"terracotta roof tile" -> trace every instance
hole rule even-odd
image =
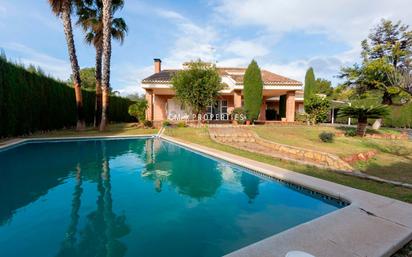
[[[270,72],[266,70],[262,70],[262,79],[265,85],[295,85],[299,86],[303,84],[298,81]],[[144,79],[142,83],[170,83],[172,76],[179,70],[162,70],[161,72],[152,75]],[[246,70],[245,68],[217,68],[218,72],[221,76],[229,76],[238,84],[243,84],[243,80],[244,74]]]

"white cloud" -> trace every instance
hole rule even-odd
[[[127,7],[129,11],[140,15],[149,13],[152,15],[156,15],[161,18],[167,20],[173,35],[167,39],[171,42],[171,48],[168,54],[162,58],[168,67],[180,67],[182,63],[190,60],[201,59],[205,61],[211,61],[215,60],[215,48],[214,43],[218,38],[218,34],[216,30],[213,26],[205,24],[197,24],[182,14],[173,10],[161,8],[141,2],[129,2]]]
[[[171,23],[171,28],[176,32],[170,40],[172,41],[172,46],[167,56],[163,57],[162,60],[168,68],[176,68],[181,67],[182,63],[191,60],[201,59],[205,61],[213,61],[215,57],[215,49],[212,42],[218,37],[213,27],[207,26],[201,26],[193,22],[179,13],[171,10],[156,8],[144,5],[145,11],[150,10],[155,14],[162,18],[169,20]],[[141,80],[153,73],[153,66],[137,67],[135,64],[125,63],[117,66],[122,67],[118,70],[113,70],[114,76],[112,76],[118,78],[112,85],[123,95],[134,93],[142,93],[145,91],[140,87]],[[143,7],[140,5],[135,5],[133,10],[136,12],[141,12]],[[119,87],[116,87],[116,83],[123,86]]]
[[[339,73],[341,67],[346,66],[353,64],[354,59],[359,55],[359,51],[350,50],[336,55],[328,56],[317,56],[310,58],[306,59],[302,59],[283,64],[271,63],[263,63],[262,66],[263,68],[274,72],[287,77],[303,82],[307,69],[310,67],[314,68],[315,72],[315,76],[327,79],[332,81],[334,85],[335,85],[341,81],[336,77]]]
[[[171,10],[161,9],[154,9],[155,13],[160,16],[164,18],[171,19],[179,20],[183,21],[186,20],[185,17],[180,14],[176,12]]]
[[[410,4],[408,0],[377,0],[372,3],[366,0],[315,0],[311,1],[291,0],[212,0],[213,10],[210,14],[212,18],[203,23],[196,23],[182,14],[170,9],[163,9],[143,3],[136,3],[131,10],[140,13],[150,13],[169,21],[170,30],[174,32],[172,37],[167,38],[171,43],[171,48],[167,55],[162,58],[166,67],[180,67],[183,62],[199,58],[206,61],[218,61],[218,66],[246,67],[252,58],[257,58],[261,67],[291,78],[303,81],[307,67],[314,67],[316,75],[337,82],[336,76],[343,65],[350,65],[358,60],[360,51],[359,42],[366,37],[372,27],[382,18],[389,18],[393,20],[402,20],[405,24],[412,23],[412,18],[409,14]],[[275,62],[279,59],[271,54],[270,48],[276,47],[276,43],[288,32],[299,32],[308,34],[319,33],[328,38],[330,44],[338,43],[348,46],[351,50],[331,55],[322,55],[302,58],[285,63]],[[140,68],[131,68],[126,70],[120,81],[124,83],[124,92],[135,90],[142,79],[152,73],[152,66]],[[255,26],[257,36],[249,35],[248,39],[236,37],[232,38],[226,32],[232,33],[233,26],[239,26],[239,28]],[[143,92],[139,86],[138,92]]]
[[[191,60],[201,59],[205,61],[215,61],[215,51],[214,42],[218,37],[216,30],[210,26],[200,26],[179,14],[173,15],[163,16],[173,20],[174,24],[177,28],[174,42],[168,57],[164,58],[169,65],[180,66],[184,62]],[[175,12],[167,12],[171,14]]]
[[[141,80],[149,76],[153,73],[153,66],[141,67],[137,67],[133,64],[129,63],[124,63],[119,65],[118,65],[112,69],[113,74],[113,78],[116,78],[112,82],[112,86],[118,91],[119,91],[122,96],[126,96],[126,95],[138,93],[139,94],[143,94],[144,92],[143,88],[141,88]]]
[[[16,52],[16,56],[22,56],[18,59],[22,62],[27,65],[32,64],[41,67],[46,73],[51,74],[56,77],[62,80],[67,80],[70,76],[71,72],[70,63],[64,60],[59,59],[19,43],[11,42],[12,43],[7,43],[2,46],[7,50]]]
[[[310,1],[292,0],[218,0],[216,7],[216,11],[222,16],[227,17],[226,21],[236,25],[259,25],[272,32],[282,33],[294,30],[303,30],[307,33],[324,33],[331,38],[337,40],[342,40],[352,45],[358,45],[360,40],[364,38],[367,34],[372,25],[377,23],[380,18],[390,18],[396,20],[400,19],[407,23],[411,23],[410,6],[411,2],[408,0],[377,0],[373,1],[365,0],[314,0]]]
[[[412,17],[410,13],[410,0],[376,0],[372,2],[368,0],[314,0],[310,1],[292,0],[215,0],[214,5],[215,11],[222,26],[238,26],[239,28],[255,26],[256,31],[260,32],[260,36],[274,37],[274,40],[263,40],[259,41],[255,38],[250,39],[251,44],[246,43],[238,44],[227,50],[232,52],[245,53],[244,55],[240,54],[235,58],[230,58],[221,62],[223,63],[243,65],[247,63],[245,59],[266,54],[263,49],[259,48],[259,44],[255,45],[253,43],[278,41],[291,32],[310,34],[322,34],[328,38],[330,44],[338,43],[347,45],[351,50],[327,56],[315,56],[296,60],[286,63],[277,63],[264,58],[260,65],[265,68],[277,73],[302,81],[308,67],[313,67],[317,76],[326,78],[336,82],[339,71],[342,66],[350,65],[359,60],[360,48],[360,41],[368,36],[371,28],[377,24],[382,18],[388,18],[396,21],[401,20],[407,24],[412,24]],[[262,45],[268,47],[276,47],[276,43],[270,46]]]
[[[254,58],[267,55],[270,52],[268,48],[263,45],[262,43],[256,41],[248,41],[236,39],[228,43],[225,49],[226,52],[231,53],[235,55],[249,59],[249,60]]]

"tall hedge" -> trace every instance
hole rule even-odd
[[[316,86],[316,82],[313,68],[311,66],[307,71],[305,77],[304,96],[304,104],[306,104],[306,100],[307,101],[314,95],[315,95]],[[305,110],[306,112],[306,109]]]
[[[262,82],[261,71],[255,60],[252,60],[247,69],[244,76],[244,109],[246,112],[249,120],[253,121],[257,119],[259,115],[262,102],[263,80]]]
[[[74,127],[76,124],[76,110],[74,90],[66,84],[36,73],[28,71],[24,68],[6,61],[4,58],[0,58],[0,137],[17,136],[31,133],[37,131],[45,131],[57,129]],[[109,116],[111,121],[118,122],[127,122],[133,119],[128,113],[128,106],[133,102],[122,97],[111,96],[110,103]],[[95,93],[83,90],[84,110],[87,124],[93,124]]]

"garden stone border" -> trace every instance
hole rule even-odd
[[[354,172],[353,167],[337,156],[329,153],[287,145],[274,142],[260,138],[257,134],[252,131],[239,128],[231,128],[227,127],[225,128],[209,128],[209,133],[212,140],[225,144],[234,145],[243,149],[246,150],[280,158],[300,162],[304,164],[313,165],[338,171],[349,172]],[[246,143],[244,142],[256,143],[275,152],[265,152],[255,151],[252,147],[248,148],[236,143]]]

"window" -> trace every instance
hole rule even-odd
[[[227,113],[228,104],[227,100],[221,100],[221,113],[223,114]]]
[[[220,109],[221,115],[221,119],[227,119],[228,104],[227,100],[221,100],[221,111]]]

